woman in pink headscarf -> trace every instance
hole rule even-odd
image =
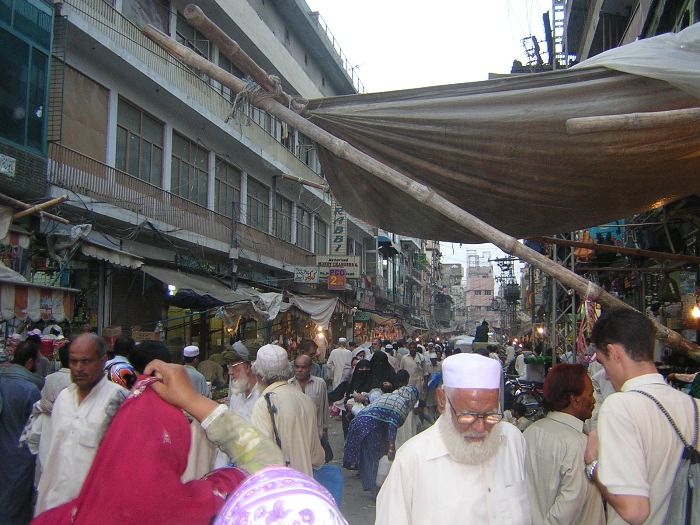
[[[158,362],[179,382],[166,387],[160,378],[141,376],[110,425],[79,495],[75,500],[41,514],[33,521],[33,525],[93,524],[98,523],[102,525],[155,524],[209,525],[229,495],[238,487],[249,473],[241,469],[233,468],[218,469],[199,480],[182,483],[180,479],[186,467],[191,435],[188,420],[180,408],[188,408],[197,419],[208,414],[210,420],[219,409],[213,411],[214,402],[186,389],[192,386],[184,380],[173,365]],[[264,438],[242,420],[236,419],[233,423],[239,428],[227,434],[237,436],[236,448],[246,441],[240,464],[254,471],[270,463],[259,462],[267,456],[274,463],[281,461],[281,454],[275,445]],[[177,407],[162,400],[156,392],[156,388],[161,393],[176,390],[183,403],[170,399]],[[247,439],[240,438],[243,432],[247,433]]]

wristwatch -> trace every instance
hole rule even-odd
[[[598,460],[596,459],[586,465],[584,470],[586,478],[587,478],[589,482],[594,482],[598,464]]]

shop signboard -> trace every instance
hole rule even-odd
[[[331,198],[331,232],[330,254],[343,256],[347,254],[347,215],[344,209],[337,201],[333,195]]]
[[[315,284],[319,282],[319,274],[318,267],[314,266],[296,266],[294,273],[294,282],[299,283]]]
[[[332,268],[341,268],[345,269],[345,278],[360,278],[360,256],[345,256],[323,255],[317,255],[317,264],[319,268],[319,278],[327,278],[329,275],[329,270]]]
[[[330,268],[328,276],[328,290],[345,290],[346,280],[346,272],[344,268]]]
[[[370,312],[364,312],[358,311],[357,313],[356,311],[354,318],[354,322],[369,322],[370,320]]]

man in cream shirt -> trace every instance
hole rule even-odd
[[[529,525],[531,521],[526,485],[524,438],[518,429],[503,420],[498,404],[501,367],[495,360],[475,354],[456,354],[445,359],[443,363],[443,386],[438,389],[438,406],[442,414],[435,424],[406,443],[396,452],[395,460],[378,496],[376,525],[430,525],[440,523],[451,523]],[[434,491],[436,482],[452,490]],[[426,503],[425,494],[431,494],[430,501]]]

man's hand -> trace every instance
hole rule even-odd
[[[395,457],[395,442],[391,441],[390,440],[388,449],[387,456],[390,461],[393,461]]]
[[[584,455],[584,460],[586,464],[590,463],[594,460],[598,459],[598,436],[597,429],[592,429],[588,435],[588,439],[586,449]]]

